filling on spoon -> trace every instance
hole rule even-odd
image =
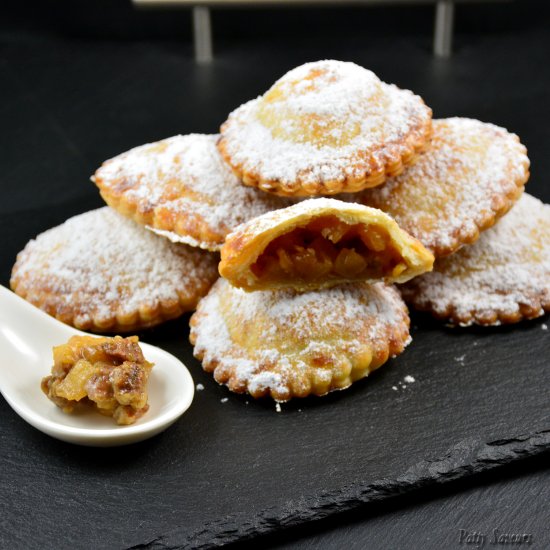
[[[66,413],[72,413],[87,407],[107,416],[112,416],[118,425],[131,425],[149,410],[147,388],[148,379],[153,364],[145,360],[136,335],[125,338],[118,336],[113,337],[72,336],[67,343],[53,348],[54,364],[50,375],[42,379],[41,388],[48,397],[52,401]]]

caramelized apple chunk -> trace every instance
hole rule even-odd
[[[81,407],[91,407],[101,414],[113,417],[117,424],[126,425],[133,423],[148,411],[147,383],[153,364],[145,360],[136,335],[125,338],[118,336],[113,338],[85,336],[74,336],[65,344],[53,348],[54,364],[50,375],[42,379],[41,388],[48,397],[66,413],[71,413]]]
[[[352,280],[356,279],[393,277],[403,272],[408,267],[401,261],[401,255],[392,247],[391,239],[384,229],[373,225],[365,226],[361,224],[347,224],[333,216],[326,216],[314,220],[305,226],[296,228],[272,241],[260,255],[251,268],[256,277],[263,279],[296,278],[307,282],[325,279],[339,279]]]

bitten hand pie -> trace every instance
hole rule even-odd
[[[344,192],[353,192],[381,184],[386,177],[399,174],[425,145],[431,133],[431,111],[417,95],[380,81],[375,74],[353,63],[328,60],[305,64],[290,71],[274,84],[264,95],[246,103],[233,111],[221,128],[222,136],[218,145],[223,156],[244,183],[278,195],[295,196],[328,195]]]
[[[229,235],[221,252],[220,274],[234,285],[248,291],[265,289],[292,288],[300,291],[331,286],[341,283],[360,280],[369,281],[403,282],[432,268],[434,256],[418,241],[399,228],[396,222],[380,210],[327,198],[307,200],[287,208],[265,214],[242,225]]]
[[[158,142],[140,146],[107,161],[97,170],[93,178],[107,204],[135,221],[172,240],[214,251],[219,250],[227,234],[241,223],[268,211],[287,206],[290,202],[243,186],[222,159],[216,147],[217,135],[190,134],[183,136],[175,136]]]
[[[150,327],[194,309],[200,297],[205,295],[216,278],[216,255],[181,244],[174,244],[150,232],[106,207],[71,218],[61,225],[47,231],[30,241],[19,255],[12,271],[11,288],[28,301],[61,321],[80,329],[98,332],[127,332]]]
[[[242,393],[247,392],[256,398],[268,395],[278,401],[286,401],[293,397],[304,397],[311,394],[322,395],[334,390],[346,388],[382,365],[390,358],[401,353],[410,340],[408,311],[396,289],[381,283],[373,284],[359,283],[299,294],[293,291],[270,291],[247,293],[230,285],[225,279],[219,279],[206,297],[202,299],[191,321],[190,339],[194,347],[194,354],[201,361],[205,370],[212,373],[218,383],[227,385],[232,392]]]
[[[513,209],[493,227],[484,232],[475,244],[464,247],[454,255],[436,260],[433,272],[416,278],[402,287],[403,296],[417,309],[430,311],[436,317],[461,325],[479,324],[484,325],[496,325],[534,318],[550,311],[550,206],[527,194],[523,194]]]
[[[350,199],[383,210],[392,216],[402,228],[418,239],[438,257],[450,254],[464,245],[476,241],[480,233],[492,225],[509,210],[521,194],[529,176],[529,162],[525,148],[520,142],[518,137],[502,128],[475,120],[462,118],[433,120],[434,131],[430,147],[400,176],[389,179],[379,188],[367,190]]]

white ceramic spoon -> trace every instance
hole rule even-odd
[[[116,446],[140,441],[151,437],[163,431],[179,418],[190,406],[194,393],[194,383],[188,370],[177,358],[157,347],[140,342],[145,358],[155,364],[149,380],[148,389],[150,410],[134,424],[129,426],[117,426],[112,419],[92,411],[80,414],[65,414],[45,396],[40,387],[41,378],[50,373],[53,362],[51,347],[65,343],[74,334],[86,334],[56,320],[0,285],[0,392],[17,414],[37,429],[57,439],[86,446]]]

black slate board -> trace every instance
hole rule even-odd
[[[387,549],[396,550],[461,548],[460,538],[472,533],[485,534],[485,548],[494,548],[494,534],[511,533],[530,534],[531,545],[523,543],[523,547],[546,549],[550,547],[550,526],[548,522],[548,504],[550,496],[548,453],[543,453],[534,457],[521,460],[478,475],[473,475],[456,481],[419,489],[397,497],[374,502],[324,519],[303,524],[235,545],[242,549],[268,548],[272,550],[316,550],[320,548]]]
[[[193,547],[237,540],[437,483],[441,483],[537,453],[550,447],[548,364],[548,318],[510,328],[450,330],[421,315],[413,316],[413,343],[405,354],[343,393],[283,405],[279,415],[271,402],[253,402],[217,386],[192,358],[187,340],[187,317],[141,335],[142,339],[174,352],[187,363],[197,383],[205,386],[181,421],[153,440],[122,449],[84,449],[52,440],[22,422],[0,398],[0,546],[13,548],[64,547],[68,548],[95,547]],[[272,53],[273,64],[263,63],[262,52],[226,58],[210,68],[198,69],[184,62],[180,46],[95,45],[52,41],[36,44],[18,44],[7,48],[3,94],[4,131],[13,138],[4,150],[0,231],[2,238],[0,265],[1,282],[6,285],[16,252],[34,235],[74,214],[102,204],[86,178],[101,160],[133,145],[183,131],[213,131],[229,109],[262,90],[284,70],[305,60],[303,54],[282,58]],[[544,120],[549,108],[543,86],[531,86],[521,114],[510,108],[526,90],[471,90],[488,65],[493,67],[492,81],[496,88],[511,77],[485,48],[478,75],[469,74],[479,53],[470,51],[446,65],[433,63],[428,52],[412,49],[400,67],[384,64],[403,55],[403,44],[392,43],[386,51],[373,51],[361,58],[335,47],[332,56],[355,60],[380,72],[381,76],[421,93],[440,117],[453,114],[475,116],[511,127],[525,138],[535,167],[550,169],[543,147],[549,130],[529,121],[532,111]],[[515,66],[514,81],[523,82],[545,64],[541,52]],[[549,191],[535,176],[530,192],[548,201]],[[256,73],[253,90],[240,84],[253,66]],[[392,390],[409,374],[417,380],[405,389]],[[308,52],[308,60],[323,56],[323,52]],[[57,538],[58,529],[64,532],[61,546]],[[540,37],[532,36],[534,51]]]
[[[9,491],[13,506],[3,515],[2,537],[32,537],[37,525],[46,526],[55,518],[55,528],[63,530],[67,547],[81,547],[78,540],[94,540],[98,548],[127,547],[155,541],[153,547],[194,546],[229,541],[347,509],[359,504],[400,494],[430,483],[447,481],[542,451],[550,446],[548,395],[541,383],[547,378],[548,335],[539,321],[516,329],[447,331],[422,318],[413,334],[414,341],[407,353],[345,392],[284,405],[278,415],[270,401],[258,403],[230,394],[202,372],[184,341],[186,330],[184,319],[142,337],[178,355],[188,364],[196,381],[205,386],[180,422],[152,441],[117,450],[81,448],[57,442],[36,432],[12,413],[3,401],[0,409],[3,480],[19,480]],[[102,527],[106,518],[117,513],[122,502],[125,510],[115,526]],[[55,542],[53,527],[41,531],[41,538],[47,545]],[[417,380],[403,389],[393,390],[407,373]],[[529,359],[520,357],[525,343],[529,341]]]

